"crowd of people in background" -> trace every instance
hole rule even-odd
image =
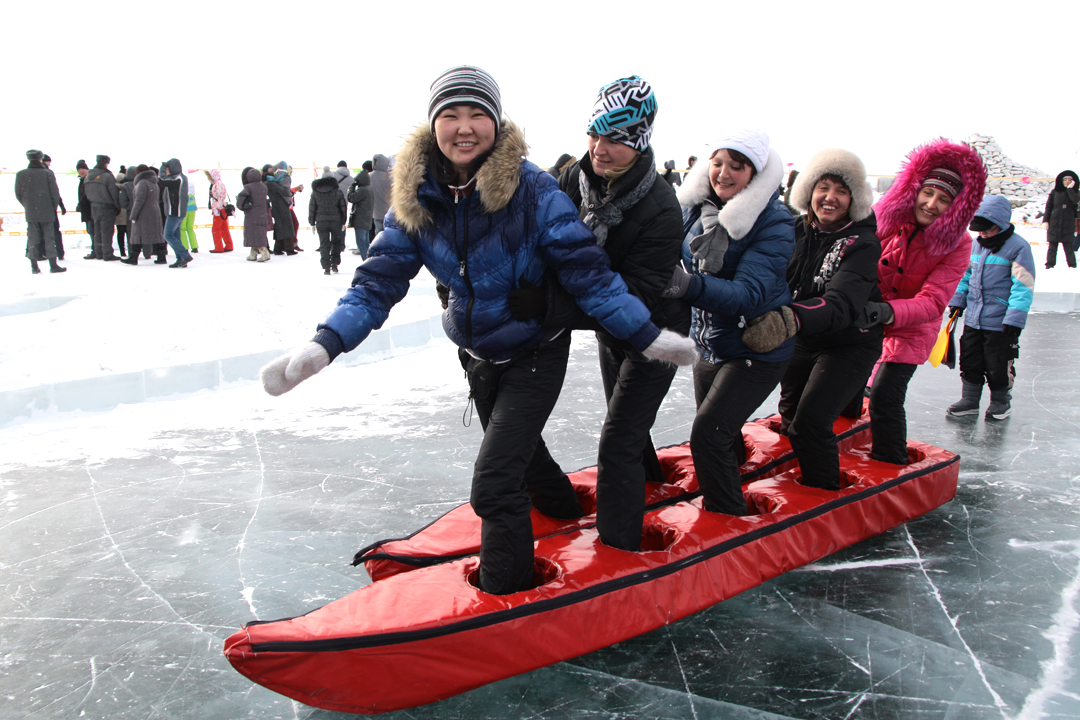
[[[114,175],[109,155],[97,155],[92,168],[81,158],[76,165],[78,181],[76,210],[91,242],[84,260],[116,261],[138,266],[140,256],[167,265],[169,250],[175,257],[169,268],[185,268],[200,250],[194,222],[201,206],[179,159],[173,158],[159,165],[121,165]],[[213,254],[234,251],[229,219],[240,208],[244,218],[243,246],[251,249],[247,260],[265,262],[273,255],[295,255],[302,251],[298,241],[300,225],[295,209],[296,197],[305,187],[292,183],[292,169],[283,161],[256,169],[248,166],[240,175],[244,184],[234,203],[218,169],[203,170],[210,187],[205,206],[212,216]],[[351,251],[366,259],[371,238],[381,230],[382,218],[389,206],[389,157],[378,153],[353,176],[345,160],[333,171],[324,167],[323,177],[315,182],[320,191],[312,193],[308,216],[313,232],[319,233],[321,265],[325,273],[338,272],[346,228],[353,227],[356,248]],[[58,217],[67,213],[49,157],[40,150],[28,150],[28,167],[16,174],[16,198],[23,207],[27,224],[26,256],[35,275],[41,272],[40,262],[48,261],[51,273],[66,273],[64,240]],[[324,197],[325,179],[334,184],[335,194]]]

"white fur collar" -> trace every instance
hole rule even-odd
[[[732,239],[739,240],[747,235],[779,186],[783,178],[783,164],[776,150],[770,149],[768,161],[762,171],[757,174],[745,189],[724,205],[718,215],[718,221],[725,228]],[[696,163],[687,175],[677,194],[682,207],[693,207],[702,203],[710,194],[708,171],[712,161],[705,159]]]

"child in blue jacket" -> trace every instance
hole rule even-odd
[[[1015,233],[1015,226],[1010,222],[1012,209],[1008,199],[999,195],[985,196],[969,228],[978,233],[977,243],[973,246],[970,264],[950,304],[950,310],[963,316],[966,307],[965,327],[960,342],[960,364],[962,384],[962,399],[948,408],[947,414],[953,416],[978,414],[984,380],[990,389],[991,401],[985,416],[987,420],[1003,420],[1011,414],[1011,390],[1015,376],[1014,362],[1019,353],[1018,341],[1031,305],[1035,280],[1035,270],[1032,251],[1028,242]]]

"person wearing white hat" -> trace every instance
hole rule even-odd
[[[785,274],[796,242],[793,218],[778,196],[785,166],[763,132],[745,130],[732,133],[714,145],[709,158],[692,167],[677,194],[684,211],[683,267],[677,267],[664,296],[681,297],[692,306],[692,334],[703,357],[694,365],[694,382],[697,410],[690,441],[705,510],[735,515],[748,515],[748,504],[742,493],[738,467],[745,453],[741,430],[743,424],[777,386],[794,351],[794,339],[790,337],[764,353],[744,345],[742,335],[748,320],[782,308],[792,301]]]

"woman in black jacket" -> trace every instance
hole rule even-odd
[[[752,321],[743,341],[767,344],[796,333],[796,351],[782,378],[779,406],[782,431],[788,435],[801,467],[803,484],[829,490],[840,490],[837,439],[831,428],[849,400],[862,391],[881,352],[884,325],[861,329],[853,325],[868,301],[881,302],[876,271],[881,251],[872,210],[873,196],[862,160],[844,149],[826,149],[816,154],[791,187],[791,205],[804,214],[796,219],[796,247],[788,267],[787,277],[793,300],[790,306]],[[769,315],[785,315],[794,323],[774,323],[774,328],[787,327],[785,332],[774,336],[770,331]]]
[[[1074,244],[1077,231],[1077,220],[1080,216],[1080,179],[1074,171],[1066,170],[1057,175],[1054,189],[1048,197],[1044,212],[1044,223],[1047,228],[1048,249],[1045,266],[1048,270],[1056,266],[1058,246],[1060,243],[1064,251],[1067,265],[1072,268],[1076,267],[1075,248]]]
[[[615,81],[600,90],[588,128],[588,154],[560,174],[560,188],[578,205],[580,218],[591,228],[627,287],[651,312],[652,323],[686,336],[690,329],[689,307],[680,300],[660,297],[681,254],[682,214],[673,188],[659,177],[650,141],[657,105],[650,84],[635,75]],[[520,290],[511,293],[512,308],[523,317],[544,316],[544,326],[595,330],[608,411],[600,436],[597,467],[597,528],[602,542],[632,552],[640,549],[645,503],[645,480],[663,482],[663,475],[650,438],[650,429],[675,374],[675,366],[648,360],[644,355],[608,333],[584,313],[558,283],[547,282],[544,290]],[[562,469],[554,465],[530,470],[535,473],[562,474]]]

